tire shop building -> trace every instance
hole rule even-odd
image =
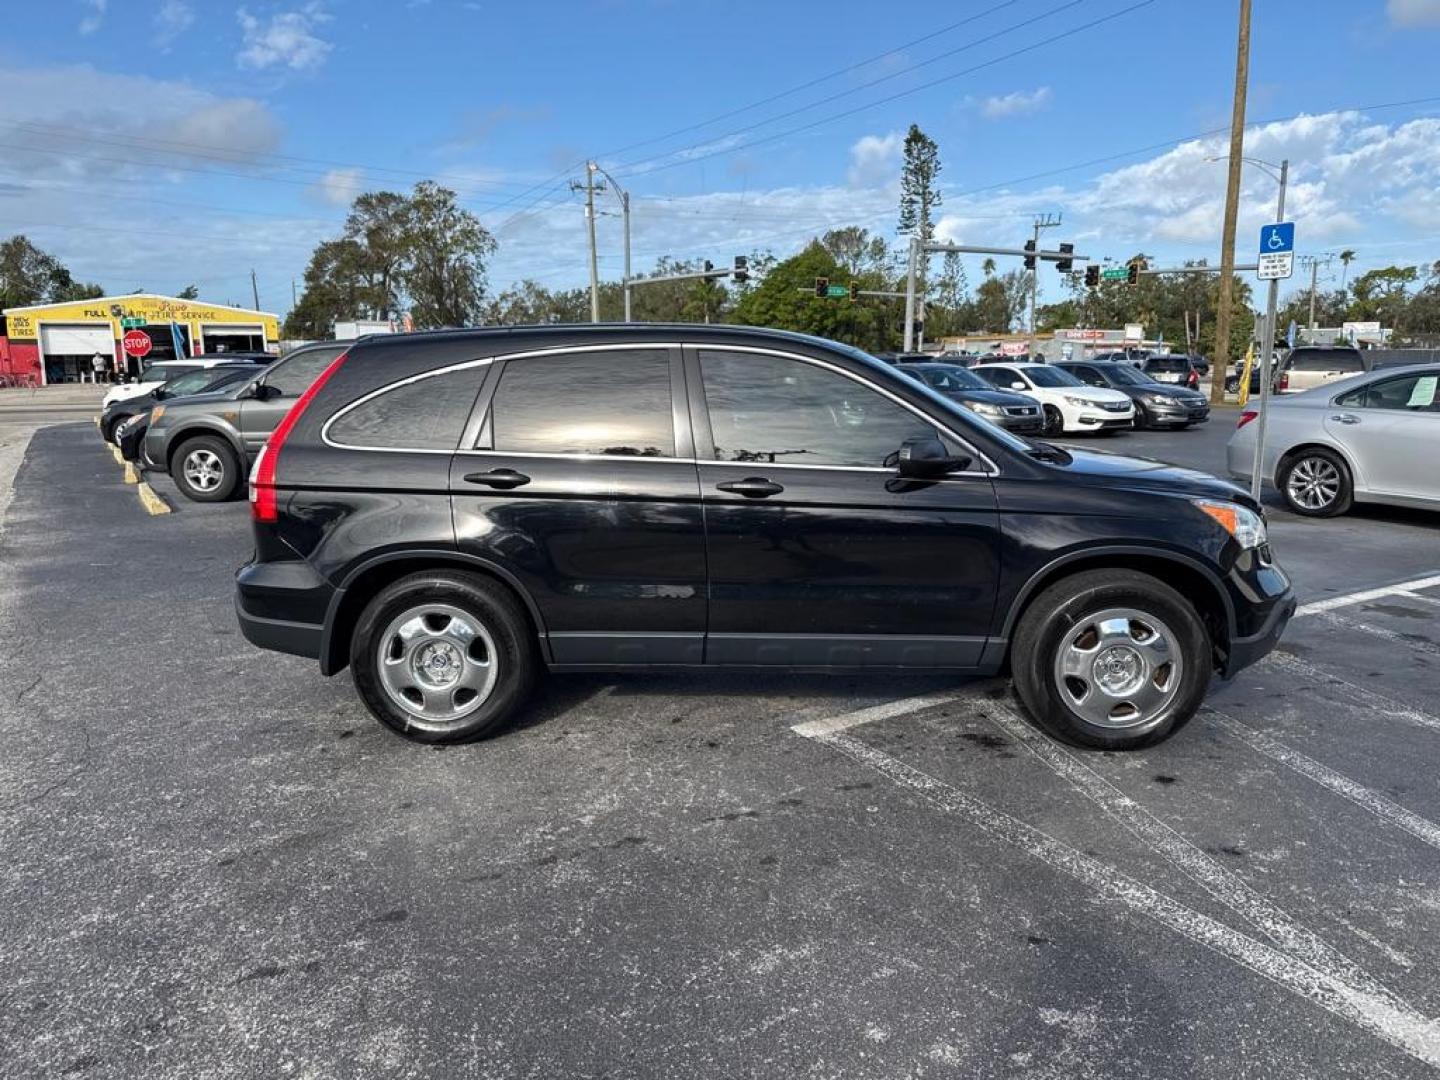
[[[113,371],[134,377],[155,361],[220,352],[279,352],[279,329],[277,315],[254,310],[151,294],[128,295],[12,308],[0,312],[0,378],[11,384],[36,385],[93,380],[93,357],[98,353],[107,361],[107,378]]]

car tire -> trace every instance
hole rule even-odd
[[[1339,454],[1324,448],[1313,448],[1285,457],[1276,473],[1276,486],[1287,507],[1296,514],[1309,517],[1333,517],[1347,512],[1353,503],[1353,481],[1346,463]]]
[[[115,432],[119,425],[126,418],[121,418],[108,421],[102,421],[101,428],[101,433],[103,441],[113,445],[115,442]]]
[[[199,502],[223,502],[232,497],[240,482],[240,463],[232,447],[221,438],[205,436],[186,440],[175,452],[171,460],[170,473],[181,493],[191,500]]]
[[[1181,594],[1148,574],[1118,569],[1081,572],[1049,586],[1024,610],[1013,637],[1011,667],[1017,696],[1033,718],[1057,738],[1084,747],[1115,750],[1137,749],[1166,739],[1195,715],[1211,680],[1212,654],[1210,636],[1197,610]]]
[[[448,570],[412,574],[382,589],[363,610],[352,635],[350,661],[355,686],[368,710],[390,730],[407,739],[427,744],[449,744],[470,741],[492,734],[508,720],[532,693],[541,667],[534,635],[520,602],[506,587],[486,577]]]
[[[1046,435],[1059,435],[1064,433],[1064,417],[1060,410],[1055,406],[1047,404],[1043,406],[1044,422],[1042,433]]]

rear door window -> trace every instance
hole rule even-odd
[[[1415,374],[1383,380],[1350,392],[1337,399],[1337,406],[1352,408],[1367,408],[1430,412],[1440,411],[1439,396],[1440,374]]]
[[[674,457],[676,452],[669,351],[662,349],[619,349],[507,360],[492,402],[492,438],[495,451],[516,453],[650,457]]]
[[[406,381],[363,399],[335,417],[325,429],[325,437],[334,445],[356,449],[423,450],[453,451],[457,448],[485,374],[485,366],[472,366]]]

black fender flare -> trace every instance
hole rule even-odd
[[[548,642],[546,626],[540,610],[528,590],[510,570],[491,560],[451,548],[436,547],[395,550],[367,559],[351,568],[333,593],[328,604],[321,633],[320,660],[323,675],[331,675],[343,669],[344,663],[337,663],[332,659],[333,633],[341,607],[345,603],[349,588],[361,576],[382,565],[402,561],[422,561],[447,564],[458,569],[469,567],[491,574],[509,586],[519,598],[533,621],[548,659]]]
[[[1202,574],[1220,598],[1225,612],[1228,633],[1233,638],[1236,626],[1234,603],[1227,588],[1212,567],[1188,554],[1162,547],[1140,545],[1101,544],[1072,550],[1048,562],[1033,573],[1011,599],[998,635],[999,639],[1008,642],[1020,613],[1038,589],[1040,583],[1067,565],[1107,556],[1135,556],[1170,561]]]

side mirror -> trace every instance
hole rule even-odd
[[[262,382],[255,385],[252,391],[253,398],[259,401],[269,401],[282,396],[282,391],[275,387],[269,385]]]
[[[939,438],[932,436],[915,436],[905,441],[898,452],[897,467],[900,476],[913,479],[933,479],[969,466],[971,459],[967,456],[954,457]]]

